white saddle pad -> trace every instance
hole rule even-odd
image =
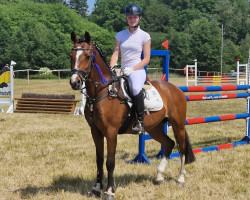
[[[161,97],[159,93],[153,85],[151,88],[151,89],[144,90],[146,91],[146,96],[144,100],[144,108],[145,106],[144,110],[147,111],[157,111],[161,110],[163,106],[163,102]]]
[[[150,89],[146,89],[145,92],[146,98],[145,96],[144,103],[144,110],[147,111],[158,111],[162,109],[163,107],[163,102],[161,97],[159,93],[153,85],[151,85]],[[124,83],[123,85],[124,79],[121,79],[121,86],[124,94],[130,101],[128,103],[131,108],[132,106],[132,101],[128,94],[127,93],[124,88]]]

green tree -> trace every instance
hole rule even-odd
[[[89,20],[106,29],[110,31],[114,31],[117,32],[127,28],[127,25],[125,15],[125,8],[131,3],[136,3],[141,6],[143,10],[146,6],[146,1],[140,0],[133,1],[129,0],[130,1],[116,0],[104,0],[106,1],[99,0],[101,1],[96,1],[95,7],[92,13],[89,17]],[[146,22],[144,18],[142,18],[140,24],[143,28],[145,26]]]
[[[221,0],[158,0],[163,3],[164,3],[170,7],[171,9],[181,11],[181,10],[190,9],[194,9],[194,8],[199,10],[204,13],[213,13],[214,11],[214,7],[216,3],[220,1]]]
[[[249,17],[250,11],[250,7],[246,0],[240,0],[236,1],[232,0],[222,0],[217,3],[215,7],[216,14],[215,16],[219,23],[224,25],[225,31],[225,38],[228,39],[232,40],[235,44],[239,45],[240,41],[246,37],[247,33],[249,33],[250,31],[250,21]]]
[[[170,67],[178,69],[182,69],[183,68],[188,64],[193,64],[193,60],[196,58],[192,55],[190,48],[190,34],[183,32],[176,32],[174,29],[170,30],[170,36],[169,34],[170,39],[169,41],[170,57],[171,55],[170,63]]]
[[[240,42],[240,51],[241,57],[239,57],[241,60],[241,62],[246,63],[248,62],[248,59],[247,59],[250,54],[250,34],[246,34],[248,35]]]
[[[166,4],[158,3],[154,1],[150,3],[145,10],[144,15],[145,21],[146,21],[145,25],[147,30],[149,31],[158,32],[163,32],[168,28],[166,28],[169,24],[169,17],[168,13],[171,12],[168,8]]]
[[[228,73],[232,70],[236,70],[236,59],[238,58],[242,58],[240,53],[239,46],[235,45],[231,40],[227,39],[224,41],[224,45],[223,52],[224,50],[223,57],[223,73]]]
[[[220,65],[220,63],[221,31],[216,21],[210,21],[206,18],[204,18],[200,19],[194,20],[186,31],[191,35],[189,43],[190,47],[190,51],[193,53],[189,56],[193,59],[197,59],[200,69],[198,70],[216,71]]]
[[[126,4],[124,1],[118,0],[107,0],[105,1],[97,1],[95,5],[95,7],[92,13],[89,18],[89,20],[108,30],[117,32],[123,29],[126,25],[126,21],[124,15],[124,8]]]
[[[14,69],[38,69],[42,67],[46,67],[50,69],[64,69],[70,67],[69,53],[72,46],[72,42],[70,38],[70,34],[73,30],[81,37],[85,31],[89,31],[92,37],[92,40],[98,44],[102,48],[104,53],[112,54],[114,42],[114,33],[111,33],[90,22],[83,18],[68,7],[62,4],[52,4],[32,2],[23,0],[25,1],[17,3],[12,3],[8,2],[0,3],[0,54],[0,65],[3,65],[11,60],[18,62]],[[8,13],[15,13],[11,15]]]
[[[165,49],[161,44],[162,44],[162,42],[166,41],[168,38],[166,33],[158,32],[149,32],[149,33],[151,37],[151,49],[157,50],[162,49],[166,50]],[[153,68],[162,68],[162,58],[158,57],[151,57],[150,64],[149,62],[148,67]],[[149,73],[151,72],[153,71],[149,71]]]
[[[250,31],[250,3],[246,0],[134,0],[96,0],[95,7],[92,14],[84,18],[76,12],[75,7],[69,8],[69,5],[65,6],[65,0],[0,0],[0,64],[3,65],[11,60],[19,61],[15,69],[47,67],[51,69],[60,69],[69,67],[69,61],[68,54],[72,44],[70,38],[71,31],[75,31],[79,35],[83,35],[85,31],[89,31],[93,41],[99,45],[107,56],[109,58],[113,50],[115,33],[127,28],[127,24],[124,12],[126,6],[132,2],[139,4],[143,10],[143,15],[140,24],[143,29],[150,33],[152,41],[152,49],[162,49],[161,43],[167,39],[169,40],[170,55],[170,66],[176,68],[183,68],[186,64],[193,63],[194,58],[197,58],[199,67],[203,70],[213,70],[220,71],[221,26],[224,25],[224,39],[223,70],[227,71],[235,67],[235,60],[238,56],[242,62],[246,62],[247,60],[250,43],[249,39]],[[150,65],[161,66],[160,59],[156,59],[150,63]],[[80,1],[72,0],[72,3],[83,2],[87,1]]]
[[[34,2],[47,3],[62,3],[66,1],[64,0],[30,0]]]
[[[83,17],[86,17],[87,15],[88,6],[87,4],[87,0],[70,0],[69,3],[70,8],[74,9],[79,14]]]
[[[4,9],[8,6],[3,5],[0,13],[0,49],[0,67],[4,66],[5,64],[9,62],[9,58],[8,60],[6,56],[6,51],[9,45],[10,37],[11,39],[12,35],[11,27],[8,25],[11,24],[11,19],[7,16],[9,16],[8,9]]]

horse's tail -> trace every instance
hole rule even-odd
[[[185,160],[185,164],[189,164],[195,161],[195,157],[192,149],[192,145],[191,145],[187,131],[185,129],[185,139],[186,147]]]

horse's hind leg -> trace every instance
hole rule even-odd
[[[173,129],[179,148],[180,152],[181,166],[180,172],[179,174],[178,183],[183,184],[185,183],[185,176],[186,172],[185,167],[185,148],[186,150],[185,141],[185,128],[177,125],[173,124]]]
[[[161,161],[161,162],[157,169],[157,174],[156,183],[160,184],[161,183],[164,181],[163,173],[165,169],[167,163],[169,159],[170,154],[171,154],[173,149],[175,145],[175,142],[168,136],[164,133],[163,128],[165,123],[163,122],[149,132],[150,136],[157,141],[164,147],[165,151],[165,155]]]
[[[186,163],[190,163],[194,161],[194,157],[189,139],[185,129],[185,125],[182,125],[175,123],[172,124],[175,136],[178,143],[180,154],[181,164],[180,175],[179,173],[178,183],[183,184],[185,183],[185,173],[186,175],[185,165]]]

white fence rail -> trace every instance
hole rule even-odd
[[[23,70],[14,70],[14,73],[22,72],[26,72],[27,76],[26,74],[27,83],[29,86],[30,76],[30,72],[40,72],[38,73],[44,72],[48,72],[47,70],[36,70],[30,69],[27,69]],[[61,78],[60,75],[61,77],[60,73],[63,72],[69,72],[72,70],[68,69],[62,69],[58,70],[49,70],[49,72],[53,72],[57,72],[58,80],[59,82]]]

